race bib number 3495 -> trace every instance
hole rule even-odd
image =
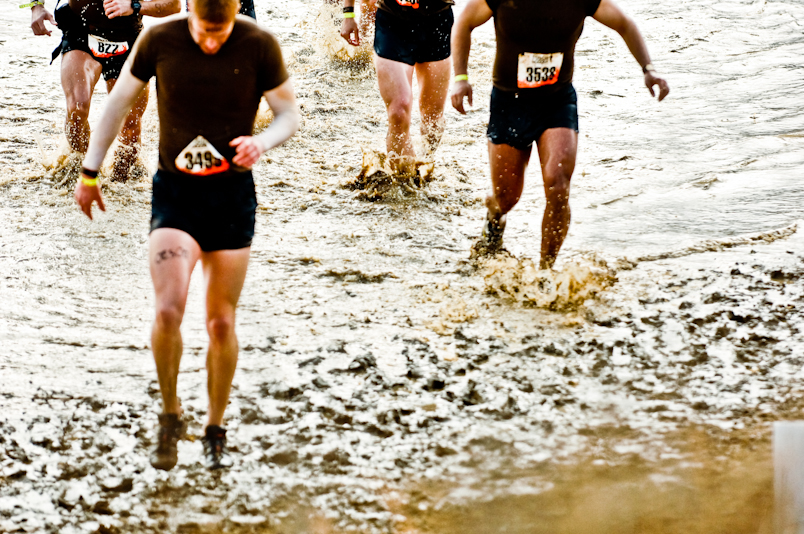
[[[227,171],[230,167],[229,163],[215,148],[211,143],[202,136],[199,135],[186,147],[182,150],[174,162],[177,169],[182,172],[197,176],[207,176]]]
[[[563,53],[542,54],[534,53],[524,53],[519,55],[518,62],[517,88],[535,88],[556,83],[558,79],[563,61]]]
[[[114,42],[92,35],[88,35],[88,44],[93,56],[97,58],[108,58],[124,54],[129,51],[129,46],[127,42]]]

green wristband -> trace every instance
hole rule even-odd
[[[343,13],[343,17],[344,19],[351,18],[355,18],[355,13],[353,12],[349,12],[351,13]]]
[[[30,8],[34,7],[38,5],[40,6],[44,6],[44,2],[37,0],[35,0],[27,4],[20,5],[19,8]]]
[[[454,81],[456,82],[463,81],[468,81],[468,74],[459,74],[454,77]]]

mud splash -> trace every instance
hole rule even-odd
[[[354,180],[346,183],[343,187],[358,192],[356,199],[374,202],[384,200],[399,200],[409,195],[415,195],[425,187],[428,182],[432,181],[435,177],[433,173],[435,166],[434,162],[411,162],[407,169],[399,170],[393,170],[390,165],[386,154],[378,151],[364,148],[361,172]]]
[[[479,271],[484,280],[486,291],[490,294],[511,299],[522,304],[555,310],[567,310],[576,308],[606,289],[616,281],[616,271],[610,268],[606,261],[596,258],[571,258],[563,261],[559,270],[541,270],[530,258],[520,259],[506,253],[502,253],[489,257],[483,257],[477,260]]]

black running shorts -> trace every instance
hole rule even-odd
[[[443,60],[449,58],[451,53],[450,42],[451,29],[454,19],[451,8],[415,21],[405,20],[381,9],[377,9],[375,30],[374,49],[379,57],[411,65]]]
[[[491,96],[490,118],[486,135],[492,143],[509,145],[520,150],[528,150],[533,143],[537,141],[546,130],[553,128],[569,128],[578,132],[577,96],[572,83],[554,93],[543,95],[524,92],[516,93],[493,88]]]
[[[128,57],[136,39],[141,30],[136,28],[129,30],[97,31],[104,34],[98,36],[108,41],[119,42],[126,42],[128,46],[128,51],[122,54],[109,57],[96,57],[90,49],[89,44],[90,30],[81,17],[74,12],[66,2],[56,9],[54,16],[59,28],[62,32],[62,40],[58,47],[53,51],[51,63],[60,55],[76,50],[86,52],[96,61],[101,64],[103,77],[105,81],[116,80],[119,76],[125,62]]]
[[[201,178],[170,173],[159,170],[153,179],[151,231],[161,228],[173,228],[184,231],[194,238],[204,252],[245,248],[251,245],[255,229],[255,215],[257,204],[252,172],[227,173],[223,176]]]

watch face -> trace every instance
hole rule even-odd
[[[138,14],[141,8],[141,6],[140,2],[135,0],[135,1],[132,2],[131,6],[132,8],[135,12],[135,14]]]

